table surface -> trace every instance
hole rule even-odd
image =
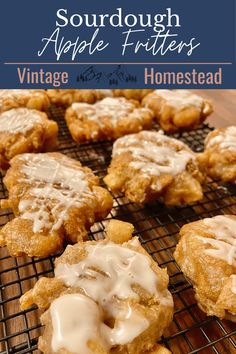
[[[206,120],[210,125],[216,127],[223,127],[231,125],[236,125],[236,90],[195,90],[193,91],[208,99],[213,103],[214,113]]]

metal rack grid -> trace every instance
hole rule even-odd
[[[183,224],[206,217],[227,213],[236,213],[236,193],[233,187],[224,186],[210,180],[205,188],[204,199],[194,205],[183,207],[165,207],[157,202],[144,207],[130,202],[122,195],[114,197],[114,206],[108,217],[104,220],[95,224],[91,229],[90,238],[99,239],[103,237],[103,232],[107,222],[111,218],[116,218],[133,223],[143,245],[161,267],[167,267],[170,278],[169,288],[173,296],[175,304],[175,313],[173,322],[165,332],[162,341],[174,354],[196,353],[213,354],[236,353],[236,325],[228,321],[222,321],[213,317],[207,317],[198,307],[195,300],[192,285],[185,277],[172,257],[178,239],[177,235],[180,228]],[[26,257],[16,259],[9,256],[4,247],[0,252],[0,349],[2,354],[13,353],[38,353],[37,346],[37,340],[42,330],[39,319],[40,311],[35,307],[25,311],[19,311],[19,299],[22,294],[33,286],[40,276],[53,276],[53,257],[42,259],[33,259]],[[101,179],[105,176],[107,167],[110,161],[112,142],[102,142],[78,146],[72,140],[64,121],[62,109],[53,107],[49,110],[50,117],[56,120],[59,125],[59,151],[79,160],[93,170]],[[203,141],[210,129],[206,124],[199,129],[186,133],[173,135],[185,142],[196,151],[202,151]],[[10,210],[0,210],[0,227],[13,217]],[[6,198],[7,193],[0,177],[0,198]]]

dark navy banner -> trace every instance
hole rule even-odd
[[[236,27],[235,0],[220,1],[210,0],[191,1],[187,0],[101,0],[97,1],[87,0],[2,0],[0,28],[1,37],[0,88],[156,88],[170,87],[187,88],[236,88]]]

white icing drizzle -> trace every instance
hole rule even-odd
[[[208,218],[204,219],[204,224],[209,227],[209,232],[215,237],[213,238],[203,237],[199,236],[198,238],[202,240],[206,244],[213,246],[215,248],[206,249],[205,253],[215,258],[221,259],[226,262],[230,265],[236,266],[236,221],[228,216],[219,215],[212,218]]]
[[[30,194],[35,199],[21,199],[19,205],[19,209],[22,218],[28,219],[33,221],[33,232],[40,232],[43,228],[55,230],[59,229],[68,216],[68,212],[71,207],[79,207],[85,202],[84,197],[88,203],[88,198],[92,199],[93,195],[88,186],[86,179],[86,175],[82,169],[76,169],[70,166],[70,159],[66,158],[56,159],[47,154],[23,154],[20,158],[24,161],[24,165],[20,168],[26,177],[21,181],[33,185],[30,190]]]
[[[51,345],[54,352],[58,351],[65,348],[72,353],[83,354],[88,354],[92,353],[87,346],[88,341],[92,339],[96,340],[96,338],[102,338],[102,327],[101,314],[97,305],[93,300],[86,296],[79,294],[68,294],[60,297],[53,301],[50,307],[50,312],[52,320],[53,332]]]
[[[233,273],[230,277],[232,280],[231,291],[234,292],[232,293],[236,295],[236,275],[234,274]]]
[[[186,108],[190,106],[193,106],[199,110],[201,110],[201,109],[203,105],[203,98],[197,95],[192,93],[191,91],[185,90],[155,90],[154,93],[162,98],[167,102],[167,104],[178,110],[180,110]]]
[[[206,142],[205,145],[207,149],[210,148],[214,147],[218,144],[220,148],[224,150],[229,150],[236,151],[236,126],[231,126],[221,131],[215,136],[211,137],[211,134],[210,136],[206,138]]]
[[[150,175],[157,176],[164,174],[176,175],[185,170],[187,163],[191,160],[195,160],[195,155],[185,144],[175,139],[166,136],[159,132],[142,131],[141,133],[128,135],[118,139],[113,146],[113,157],[127,152],[131,153],[134,160],[130,164],[130,166],[141,171],[142,173]]]
[[[26,108],[18,108],[16,109],[12,109],[1,114],[0,115],[0,132],[19,133],[25,133],[31,129],[38,123],[42,123],[42,118],[40,113],[35,110],[31,110]]]
[[[104,125],[103,118],[108,118],[113,125],[117,124],[119,120],[126,117],[132,113],[132,119],[140,120],[142,117],[141,113],[149,111],[147,108],[135,108],[135,106],[124,97],[115,98],[111,97],[107,97],[99,101],[94,104],[82,103],[73,103],[72,107],[77,113],[79,119],[81,114],[85,115],[88,120],[96,121],[100,126]]]
[[[76,264],[71,264],[59,263],[55,269],[55,276],[63,281],[67,287],[81,288],[86,295],[97,303],[101,311],[106,314],[106,318],[114,318],[116,319],[113,329],[103,323],[103,328],[102,335],[109,348],[115,345],[120,345],[129,343],[140,334],[148,327],[149,323],[146,318],[136,311],[131,308],[127,303],[119,301],[131,298],[139,302],[139,296],[134,290],[133,285],[137,284],[160,301],[162,303],[167,306],[173,306],[173,301],[168,289],[161,293],[158,290],[158,279],[156,274],[151,268],[151,262],[147,256],[127,247],[127,245],[137,245],[137,238],[121,246],[111,242],[88,245],[85,248],[87,255],[82,261]],[[61,317],[57,317],[57,321],[63,321],[66,315],[68,321],[72,321],[73,317],[68,312],[64,311],[62,306],[61,311]],[[76,353],[86,353],[81,349],[86,344],[86,337],[80,341],[81,347],[77,349]],[[86,315],[79,313],[79,320],[87,327],[87,320]],[[53,334],[54,341],[59,341],[55,330]],[[86,331],[91,334],[93,331],[89,329]]]
[[[109,326],[105,327],[106,332],[105,337],[108,344],[109,348],[113,346],[120,345],[125,345],[135,339],[136,337],[147,329],[149,325],[149,321],[145,317],[138,313],[133,310],[127,303],[126,305],[110,306],[109,311],[109,315],[116,319],[116,323],[115,327],[111,329]]]
[[[138,299],[138,295],[133,290],[131,285],[136,283],[143,287],[150,294],[157,294],[156,286],[157,280],[155,272],[150,267],[151,263],[147,256],[128,248],[110,242],[106,244],[99,243],[95,245],[86,245],[87,257],[77,264],[58,264],[55,270],[56,277],[61,277],[67,286],[80,286],[86,291],[87,295],[91,297],[102,304],[106,299],[110,299],[116,295],[121,299],[125,299],[130,297]],[[99,269],[103,273],[97,272],[94,268]],[[93,278],[92,282],[88,276]]]

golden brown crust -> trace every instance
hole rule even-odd
[[[113,140],[121,136],[139,131],[143,129],[149,129],[151,126],[153,117],[152,112],[148,109],[140,107],[138,101],[129,100],[119,97],[121,98],[107,98],[98,102],[93,105],[83,104],[75,104],[67,109],[65,117],[68,127],[73,138],[77,143],[81,143],[90,141],[109,140]]]
[[[57,146],[57,138],[58,128],[57,123],[52,120],[49,120],[47,114],[36,110],[32,110],[25,108],[16,108],[0,114],[0,122],[1,126],[0,133],[0,169],[5,169],[9,167],[9,161],[16,155],[28,152],[34,152],[53,151]],[[11,114],[10,118],[19,117],[19,122],[26,117],[26,122],[30,120],[32,116],[36,116],[37,120],[31,125],[29,129],[24,130],[24,129],[17,131],[11,130],[12,126],[11,121],[8,123],[10,129],[4,130],[4,123],[1,123],[6,115],[7,115]]]
[[[163,130],[167,132],[174,132],[180,130],[190,130],[195,128],[199,125],[211,114],[213,110],[212,106],[210,102],[197,96],[189,91],[185,90],[156,90],[144,97],[142,101],[142,105],[149,108],[153,110],[155,117]]]
[[[204,223],[204,219],[184,225],[180,231],[180,240],[176,248],[174,255],[184,274],[190,279],[194,286],[196,299],[200,308],[210,316],[214,315],[222,318],[226,318],[228,313],[235,314],[236,312],[236,293],[233,293],[232,281],[233,280],[231,276],[236,274],[236,269],[234,265],[230,264],[225,260],[213,256],[205,251],[212,247],[209,243],[208,239],[216,239],[210,225]],[[227,216],[236,222],[236,217],[232,215],[231,216]],[[224,224],[223,219],[220,222],[223,228]],[[212,249],[216,249],[214,245]],[[232,246],[232,252],[234,246]]]
[[[77,102],[95,103],[97,101],[102,99],[106,97],[109,97],[113,95],[111,90],[87,89],[51,89],[46,91],[51,103],[54,104],[58,106],[62,106],[66,107],[71,105],[72,103]]]
[[[112,207],[112,198],[108,191],[99,186],[99,181],[89,168],[82,167],[80,162],[69,158],[59,153],[49,153],[45,154],[25,154],[14,157],[10,162],[11,166],[6,175],[4,181],[9,193],[9,199],[1,205],[11,207],[16,217],[0,230],[0,246],[7,246],[10,254],[13,256],[19,256],[25,254],[32,256],[43,257],[54,253],[61,249],[64,243],[69,241],[73,243],[86,238],[89,227],[97,220],[106,216]],[[86,189],[82,194],[76,193],[76,189],[70,189],[70,184],[68,184],[72,177],[66,180],[68,172],[72,176],[78,176],[74,182],[80,184],[80,177],[86,183]],[[26,173],[32,173],[37,166],[41,166],[39,171],[41,175],[31,178]],[[45,178],[41,176],[45,171],[50,175]],[[50,170],[51,163],[54,164]],[[43,166],[39,164],[43,161]],[[83,177],[79,176],[82,172]]]
[[[8,110],[13,108],[24,107],[31,109],[34,109],[42,111],[46,111],[48,108],[50,103],[47,95],[45,91],[43,90],[0,90],[0,113]]]
[[[140,101],[149,93],[153,91],[152,89],[114,89],[113,92],[114,96],[117,97],[123,96],[124,97],[128,99],[131,99]]]
[[[134,354],[141,353],[145,354],[164,353],[166,354],[170,352],[164,349],[161,345],[155,344],[172,319],[173,311],[171,297],[167,291],[168,281],[168,276],[165,270],[158,267],[158,266],[140,245],[137,241],[135,244],[123,244],[122,247],[127,247],[148,257],[150,261],[150,266],[155,273],[158,279],[158,292],[164,296],[168,296],[168,301],[164,302],[160,301],[153,295],[149,294],[137,284],[133,287],[138,295],[138,299],[132,299],[118,300],[124,304],[128,304],[131,309],[141,314],[149,323],[148,328],[129,343],[112,347],[111,350],[104,348],[103,342],[101,338],[93,339],[89,340],[88,345],[92,353],[102,354],[103,353],[107,354],[111,353],[118,354]],[[41,278],[32,289],[22,296],[20,301],[23,311],[33,304],[46,311],[41,318],[41,322],[46,326],[43,335],[39,341],[39,348],[46,354],[52,354],[51,342],[53,331],[52,320],[50,310],[51,303],[57,298],[66,294],[84,294],[83,289],[73,286],[67,286],[58,278],[49,279],[45,278]],[[101,241],[89,241],[72,246],[68,246],[63,254],[56,261],[56,266],[63,264],[77,264],[86,259],[87,255],[86,247],[90,245],[106,245],[109,240],[103,240]],[[71,354],[71,352],[65,349],[61,349],[55,353],[62,353]],[[122,230],[122,222],[117,221],[120,227]],[[123,232],[128,229],[126,224]],[[107,324],[105,317],[103,321]]]
[[[221,180],[224,182],[236,183],[236,127],[230,127],[217,129],[209,133],[205,141],[205,149],[203,153],[199,154],[199,162],[203,171],[211,177],[211,178]],[[231,132],[235,131],[234,135],[230,136],[228,132],[232,131]]]
[[[107,239],[112,241],[116,243],[123,244],[121,243],[127,242],[132,238],[132,234],[134,231],[134,226],[131,224],[127,222],[119,221],[121,220],[111,219],[105,230]]]
[[[163,346],[159,344],[157,344],[152,350],[147,352],[141,353],[142,354],[171,354],[170,350],[169,350]]]
[[[169,205],[180,205],[192,203],[203,197],[201,185],[203,181],[203,176],[199,169],[194,153],[184,144],[174,139],[168,138],[157,132],[151,132],[143,131],[143,132],[118,139],[113,146],[113,157],[110,165],[108,169],[108,173],[104,180],[108,187],[115,193],[123,192],[131,201],[139,203],[146,203],[157,199]],[[177,173],[165,172],[160,172],[159,167],[170,164],[172,155],[175,153],[180,164],[182,153],[189,154],[189,160],[184,168]],[[169,148],[165,161],[161,161],[163,157],[163,152]],[[137,157],[132,152],[133,148],[137,148]],[[178,151],[181,151],[178,158]]]

